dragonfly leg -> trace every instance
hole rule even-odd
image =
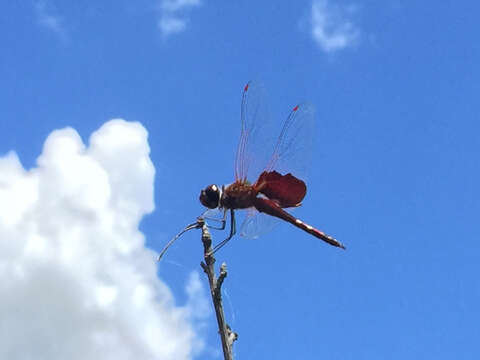
[[[236,228],[235,213],[233,209],[230,209],[230,216],[231,220],[230,229],[230,233],[228,237],[215,246],[212,250],[208,255],[212,255],[213,254],[226,244],[236,233]]]
[[[224,210],[223,218],[221,219],[216,218],[212,217],[204,216],[202,213],[202,218],[209,221],[214,221],[220,223],[221,223],[220,227],[212,226],[213,225],[208,225],[209,228],[217,230],[224,230],[226,226],[227,209]],[[204,214],[209,211],[207,210]]]
[[[171,240],[165,246],[160,253],[158,257],[158,261],[160,261],[162,257],[166,252],[171,245],[181,236],[186,232],[193,229],[201,227],[199,222],[197,220],[197,222],[187,225],[186,227]]]

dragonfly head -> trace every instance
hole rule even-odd
[[[203,189],[200,194],[199,199],[203,206],[212,209],[219,207],[220,203],[221,194],[221,190],[217,185],[213,184],[212,184]]]

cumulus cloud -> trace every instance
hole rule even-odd
[[[49,5],[44,1],[37,1],[35,4],[35,14],[39,25],[48,29],[52,31],[58,35],[65,40],[66,35],[66,31],[61,17],[57,15],[54,15],[53,11]]]
[[[311,14],[312,34],[314,40],[324,52],[331,53],[351,46],[357,43],[360,35],[360,31],[350,19],[351,16],[355,9],[354,7],[343,7],[331,4],[326,0],[314,0],[312,4]]]
[[[0,158],[0,294],[0,316],[2,323],[0,330],[0,359],[94,360],[151,359],[189,359],[202,348],[203,342],[198,333],[207,310],[205,294],[198,275],[193,272],[185,288],[188,300],[184,306],[176,305],[169,289],[157,278],[154,252],[145,247],[144,236],[138,229],[140,218],[154,209],[153,194],[154,167],[150,159],[147,132],[140,124],[112,119],[91,135],[88,147],[84,144],[76,131],[70,128],[52,132],[45,142],[42,153],[37,160],[37,167],[25,170],[16,154],[12,152]]]
[[[158,26],[163,36],[165,37],[184,31],[187,26],[188,19],[186,15],[190,9],[200,6],[201,4],[200,0],[161,0],[160,5],[160,18],[158,22]]]

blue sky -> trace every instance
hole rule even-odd
[[[218,253],[218,263],[226,261],[230,271],[225,284],[225,309],[230,323],[240,336],[235,348],[236,358],[309,359],[403,359],[407,358],[474,359],[478,353],[480,288],[478,279],[480,190],[478,99],[480,79],[480,46],[477,40],[479,6],[476,2],[338,1],[333,0],[248,2],[236,3],[192,0],[152,1],[59,2],[50,1],[5,2],[0,13],[0,130],[0,155],[14,149],[26,170],[35,166],[47,136],[54,130],[70,126],[87,142],[90,134],[114,117],[141,123],[148,132],[151,159],[156,171],[154,183],[155,211],[143,218],[141,226],[147,246],[157,251],[186,224],[202,212],[197,193],[209,183],[230,183],[233,179],[233,161],[239,129],[241,91],[248,80],[259,80],[266,86],[271,114],[280,123],[294,104],[307,100],[316,107],[317,130],[307,196],[296,215],[345,243],[347,252],[332,248],[285,223],[261,239],[250,241],[237,237]],[[172,290],[177,305],[188,301],[183,287],[202,258],[200,234],[188,233],[167,254],[166,261],[158,266],[158,276]],[[211,313],[204,329],[206,348],[196,358],[209,359],[217,345],[215,321]],[[226,234],[214,233],[217,242]]]

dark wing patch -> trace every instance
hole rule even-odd
[[[299,206],[306,194],[306,186],[303,181],[295,177],[290,173],[282,175],[276,171],[264,171],[260,176],[254,185],[254,187],[257,191],[278,203],[281,208],[294,207]]]

